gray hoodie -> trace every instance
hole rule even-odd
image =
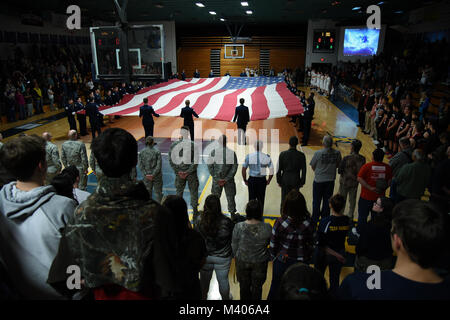
[[[15,181],[5,185],[0,192],[0,254],[4,261],[9,275],[17,291],[26,299],[62,299],[63,297],[47,284],[48,272],[57,252],[62,231],[70,217],[74,214],[76,203],[70,199],[56,194],[53,186],[42,186],[27,192],[17,189]]]

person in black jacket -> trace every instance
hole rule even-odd
[[[198,69],[196,69],[193,75],[193,78],[200,78],[200,71],[199,73]]]
[[[88,103],[85,107],[86,114],[89,118],[89,122],[91,127],[92,136],[93,140],[95,138],[95,134],[100,135],[101,133],[101,122],[103,115],[99,112],[98,107],[98,106],[94,101],[93,99],[88,99]]]
[[[320,221],[317,233],[316,249],[314,255],[314,264],[315,268],[324,274],[326,267],[329,266],[329,273],[330,293],[334,295],[339,287],[340,274],[341,269],[345,262],[345,239],[350,228],[349,221],[349,217],[342,214],[345,208],[345,200],[342,195],[337,194],[330,198],[329,203],[331,214]]]
[[[304,105],[303,122],[303,129],[302,146],[306,146],[308,144],[311,128],[311,126],[313,118],[315,106],[314,95],[314,93],[311,93]]]
[[[276,175],[277,182],[281,189],[281,204],[283,203],[286,196],[292,189],[298,190],[305,184],[306,178],[306,161],[304,153],[297,150],[296,147],[298,144],[298,139],[296,136],[292,136],[289,140],[289,144],[290,146],[289,150],[284,151],[280,153],[279,157],[277,174]]]
[[[240,98],[240,106],[236,107],[235,114],[232,122],[237,122],[238,134],[238,143],[241,144],[246,144],[245,134],[247,125],[250,120],[249,110],[247,106],[244,105],[245,100],[244,98]]]
[[[82,112],[86,109],[85,108],[79,96],[77,99],[77,101],[75,104],[75,110],[77,113],[77,119],[79,124],[80,130],[80,136],[84,136],[88,134],[86,124],[86,114]]]
[[[219,285],[219,291],[223,300],[230,300],[230,290],[228,274],[232,258],[232,235],[234,224],[231,219],[222,214],[220,199],[217,195],[210,194],[205,200],[204,208],[194,225],[194,229],[200,232],[205,241],[208,255],[204,264],[200,272],[200,281],[202,289],[203,300],[206,300],[213,271],[215,271],[217,280]]]
[[[148,98],[144,98],[143,101],[144,105],[140,107],[140,110],[139,117],[142,117],[142,122],[144,129],[145,133],[145,137],[152,136],[153,136],[154,124],[153,116],[157,117],[161,116],[155,112],[152,106],[148,106]]]
[[[193,116],[197,117],[195,118],[199,118],[199,117],[195,111],[190,106],[190,101],[186,99],[185,103],[185,107],[181,109],[180,118],[181,116],[184,120],[184,124],[182,125],[189,127],[191,139],[193,141],[195,141],[194,136],[194,125]]]
[[[75,118],[76,110],[72,98],[70,98],[68,99],[68,103],[65,107],[65,110],[69,124],[70,130],[77,130],[77,127]]]
[[[93,96],[95,104],[99,107],[103,105],[104,105],[100,94],[100,90],[98,89],[97,89],[93,92]],[[99,114],[100,126],[103,127],[105,126],[104,122],[104,118],[102,114],[100,112]]]
[[[170,213],[170,220],[174,225],[176,237],[174,240],[176,251],[171,253],[175,255],[176,267],[176,281],[178,288],[174,294],[176,299],[195,300],[202,300],[202,292],[199,277],[199,273],[206,260],[207,252],[205,241],[202,236],[198,231],[192,229],[190,225],[187,205],[185,201],[182,197],[175,195],[168,195],[165,199],[162,205],[168,209]]]
[[[357,109],[358,109],[358,123],[357,127],[360,127],[362,131],[363,129],[364,131],[365,121],[365,115],[364,106],[368,97],[367,91],[363,89],[361,92],[361,94]]]
[[[377,265],[382,270],[390,270],[393,266],[393,254],[391,242],[391,226],[393,203],[391,200],[383,196],[377,199],[377,200],[373,205],[370,221],[361,228],[360,235],[356,246],[355,271],[366,272],[368,267],[371,265]]]

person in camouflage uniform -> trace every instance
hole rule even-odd
[[[161,203],[163,195],[162,191],[163,187],[163,182],[161,169],[162,161],[161,154],[159,150],[154,147],[154,141],[153,137],[149,136],[145,139],[146,147],[139,153],[138,158],[138,166],[144,176],[143,181],[151,197],[153,188],[154,187],[156,195],[156,201]]]
[[[169,152],[169,162],[174,171],[176,176],[175,180],[176,194],[181,198],[187,181],[190,193],[191,205],[193,209],[194,219],[198,216],[198,194],[199,182],[197,174],[198,159],[196,159],[195,144],[189,137],[189,127],[183,126],[181,129],[181,138],[178,140],[172,143]],[[183,152],[190,152],[190,155]]]
[[[47,172],[45,180],[45,185],[49,185],[54,177],[59,174],[62,168],[59,152],[57,146],[51,142],[52,137],[49,132],[44,132],[42,136],[46,142],[46,147],[45,145],[46,152]]]
[[[97,160],[95,158],[94,154],[91,148],[91,153],[89,159],[89,165],[90,167],[93,171],[97,179],[97,183],[99,183],[101,179],[104,175],[102,170],[98,164]]]
[[[210,153],[207,162],[209,172],[213,179],[211,193],[216,195],[220,198],[224,188],[228,205],[228,211],[230,212],[232,220],[235,220],[236,206],[235,200],[236,192],[236,186],[234,178],[238,168],[238,164],[237,157],[234,151],[226,147],[227,140],[225,135],[222,135],[215,143],[214,149]]]
[[[70,130],[68,135],[69,139],[62,144],[61,155],[61,159],[64,166],[65,167],[72,165],[76,166],[79,171],[80,175],[80,179],[79,188],[82,190],[86,190],[87,184],[87,170],[89,166],[87,156],[85,144],[81,141],[77,141],[77,132],[74,130]]]
[[[95,299],[149,299],[155,299],[169,297],[176,291],[175,258],[165,253],[173,251],[170,239],[175,237],[175,229],[169,221],[170,214],[166,208],[151,199],[143,183],[131,181],[130,172],[137,163],[137,143],[131,134],[121,128],[111,128],[106,130],[93,141],[92,150],[104,174],[98,187],[88,199],[78,206],[73,217],[69,221],[59,246],[58,252],[52,264],[47,282],[67,296],[73,296],[73,290],[68,290],[66,284],[69,276],[66,272],[68,265],[79,265],[85,290],[91,290]]]

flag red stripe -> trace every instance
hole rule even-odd
[[[197,84],[199,84],[203,83],[206,79],[202,79],[196,83],[188,83],[184,85],[175,88],[164,90],[155,94],[148,96],[148,105],[151,106],[161,97],[166,94],[187,89]],[[139,104],[133,107],[127,108],[121,111],[113,113],[116,115],[125,115],[139,111],[140,107],[143,106],[143,102],[140,102]],[[154,86],[152,86],[152,90],[162,86],[157,85],[159,86],[158,87]],[[168,85],[167,83],[164,85]],[[157,112],[160,113],[160,111]]]
[[[168,104],[167,104],[162,108],[158,109],[158,114],[163,114],[171,111],[182,103],[183,103],[186,97],[191,94],[200,92],[208,90],[215,86],[222,79],[218,78],[216,78],[207,85],[203,87],[196,90],[181,93],[173,97]],[[195,104],[192,106],[198,115],[198,113]],[[196,83],[197,85],[200,81]]]
[[[223,102],[218,113],[213,120],[231,121],[233,118],[235,112],[235,108],[237,105],[237,98],[240,94],[246,90],[247,89],[239,89],[234,92],[225,96],[223,99]]]
[[[257,120],[261,120],[266,119],[270,116],[270,111],[268,105],[267,100],[264,94],[265,86],[261,86],[263,87],[257,87],[251,95],[252,105],[252,114],[251,119],[252,121]]]
[[[228,90],[220,89],[222,90],[216,90],[216,91],[205,94],[199,97],[193,107],[195,109],[196,113],[200,115],[200,114],[206,107],[210,101],[212,97],[213,96],[217,94],[224,92]]]
[[[276,86],[276,90],[282,99],[288,111],[288,115],[294,115],[303,113],[303,108],[300,102],[300,101],[296,95],[292,94],[286,86],[285,83],[278,83]]]

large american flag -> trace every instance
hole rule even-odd
[[[298,98],[290,92],[285,83],[283,77],[232,77],[227,76],[211,78],[195,78],[185,81],[175,79],[145,88],[133,95],[126,95],[117,105],[99,108],[104,115],[111,115],[134,116],[139,115],[139,109],[143,104],[143,98],[148,97],[148,102],[158,114],[166,116],[179,116],[182,109],[185,105],[185,100],[190,100],[190,104],[200,118],[227,121],[232,120],[240,98],[245,98],[245,104],[249,109],[251,120],[260,120],[284,117],[288,115],[295,115],[303,112],[303,108]]]

